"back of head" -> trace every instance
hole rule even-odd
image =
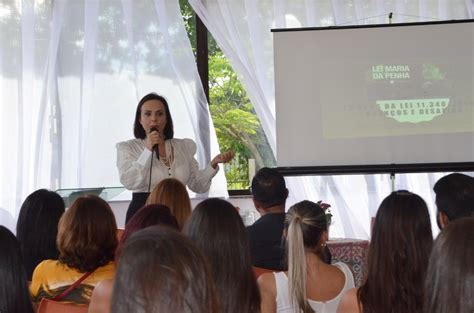
[[[56,240],[59,220],[65,210],[65,205],[63,200],[57,193],[44,189],[40,189],[29,195],[22,204],[17,224],[17,237],[20,243],[26,270],[28,278],[31,279],[34,268],[42,261],[48,259],[57,259],[59,254],[56,245]]]
[[[170,209],[166,206],[157,204],[153,204],[145,206],[138,211],[130,220],[126,225],[123,233],[120,239],[115,255],[115,260],[119,260],[124,243],[126,242],[131,235],[139,230],[152,226],[160,225],[169,227],[179,231],[179,227],[175,217],[171,213]]]
[[[463,313],[472,313],[474,309],[474,242],[474,217],[469,217],[460,219],[449,223],[436,239],[431,253],[425,286],[426,290],[425,301],[425,312],[434,313],[448,313],[452,312]]]
[[[406,191],[398,191],[392,193],[384,199],[379,207],[374,223],[368,258],[368,274],[365,284],[359,288],[358,295],[364,308],[364,312],[392,312],[396,313],[413,312],[420,312],[422,308],[423,294],[423,286],[429,255],[432,245],[432,230],[428,210],[425,202],[419,195]]]
[[[116,235],[117,229],[115,217],[108,203],[96,196],[92,195],[87,195],[76,199],[71,206],[60,219],[57,240],[57,244],[60,254],[59,259],[61,262],[82,272],[88,272],[105,265],[113,260],[115,251],[117,244],[117,239]]]
[[[184,229],[184,233],[190,238],[204,254],[210,262],[211,269],[217,289],[223,312],[254,312],[259,310],[260,300],[258,289],[252,269],[250,254],[250,248],[246,229],[239,214],[232,204],[222,199],[212,198],[203,201],[196,206]]]
[[[146,205],[153,204],[161,204],[166,206],[170,208],[173,215],[176,219],[181,229],[191,214],[191,204],[189,196],[185,186],[178,180],[173,178],[168,178],[163,180],[155,187],[150,195],[147,200]]]
[[[33,313],[33,309],[28,288],[27,278],[23,264],[19,243],[16,238],[8,229],[3,226],[0,226],[0,279],[2,286],[0,289],[0,312],[17,313]]]
[[[443,212],[450,221],[464,217],[474,216],[474,178],[465,174],[457,173],[452,173],[441,178],[437,181],[433,188],[436,195],[436,204],[439,212]]]
[[[144,313],[149,312],[218,313],[218,309],[214,286],[208,266],[204,257],[198,249],[194,246],[190,240],[179,233],[166,227],[154,226],[139,231],[132,235],[125,244],[122,256],[119,262],[115,279],[112,298],[112,311],[117,313],[126,312]]]
[[[306,200],[295,204],[288,210],[285,222],[285,228],[287,233],[286,240],[288,257],[288,274],[290,297],[293,306],[298,307],[304,312],[313,312],[307,301],[306,292],[306,278],[307,274],[306,251],[312,252],[320,257],[324,248],[323,235],[327,230],[327,219],[324,210],[316,203]]]
[[[251,189],[252,195],[254,200],[260,204],[262,209],[265,209],[276,206],[284,206],[288,193],[285,182],[284,177],[275,169],[264,167],[258,171],[252,180]]]

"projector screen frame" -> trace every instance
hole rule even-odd
[[[336,26],[314,27],[290,28],[277,28],[271,29],[271,32],[288,32],[303,31],[326,30],[351,29],[362,28],[371,28],[392,27],[409,26],[426,25],[430,25],[449,24],[466,23],[470,23],[474,22],[474,19],[455,19],[451,20],[434,21],[416,22],[399,23],[385,24],[376,24],[354,25]]]
[[[297,176],[320,175],[337,175],[360,174],[394,174],[419,173],[442,172],[474,172],[474,162],[455,162],[451,163],[424,163],[402,164],[385,164],[363,165],[322,166],[312,166],[290,167],[275,167],[283,176]]]
[[[298,176],[321,175],[376,174],[392,174],[390,175],[409,173],[451,172],[474,172],[474,162],[429,163],[419,163],[401,164],[375,164],[353,165],[339,165],[317,166],[281,166],[276,168],[283,176]],[[406,26],[429,25],[468,23],[474,23],[474,19],[458,19],[454,20],[433,21],[419,22],[401,23],[385,24],[353,25],[316,27],[290,28],[279,28],[271,29],[271,32],[287,32],[304,31],[327,30],[349,29],[360,28],[400,27]]]

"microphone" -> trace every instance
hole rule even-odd
[[[154,144],[152,148],[155,153],[156,153],[156,157],[159,159],[160,158],[159,153],[159,146],[158,144]],[[154,132],[158,132],[158,128],[156,127],[151,127],[150,129],[150,133]]]

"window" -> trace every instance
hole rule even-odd
[[[196,26],[196,16],[187,0],[179,0],[184,21],[199,68],[201,62],[207,62],[200,68],[201,80],[204,76],[203,85],[208,88],[210,110],[221,151],[232,149],[236,154],[233,161],[225,166],[225,173],[229,190],[237,190],[248,189],[254,173],[260,168],[266,166],[276,166],[275,158],[252,105],[245,91],[231,65],[214,40],[204,27]],[[207,43],[204,43],[204,48],[197,40],[198,35],[202,38],[208,38]],[[202,73],[202,68],[207,69],[207,73]],[[204,58],[198,57],[204,53]]]

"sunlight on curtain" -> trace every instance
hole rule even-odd
[[[135,109],[139,99],[148,92],[157,92],[167,98],[174,121],[176,138],[194,138],[198,147],[196,156],[202,167],[218,152],[217,140],[187,34],[181,16],[178,1],[158,0],[85,0],[81,1],[51,0],[0,1],[0,130],[0,143],[2,150],[0,158],[0,222],[13,230],[20,205],[27,195],[38,188],[64,188],[114,186],[120,186],[117,172],[115,143],[132,138]],[[221,171],[213,181],[210,194],[216,196],[227,196],[225,174]]]
[[[276,152],[275,105],[274,92],[272,28],[309,27],[388,23],[388,13],[393,12],[393,23],[431,21],[447,19],[464,19],[473,17],[473,0],[423,0],[415,1],[377,0],[373,1],[351,0],[347,1],[329,0],[264,0],[260,1],[248,0],[188,0],[193,8],[210,31],[238,74],[250,97],[273,151]],[[390,193],[392,184],[389,175],[352,175],[348,176],[298,177],[288,177],[287,181],[290,192],[289,205],[304,199],[316,201],[320,199],[332,204],[333,222],[330,233],[331,237],[369,238],[371,216],[375,215],[378,206],[382,199]],[[407,189],[417,193],[424,198],[430,208],[434,233],[437,233],[432,185],[443,173],[396,175],[395,189]],[[304,153],[304,147],[300,150],[294,153]],[[329,150],[320,153],[331,153]]]

